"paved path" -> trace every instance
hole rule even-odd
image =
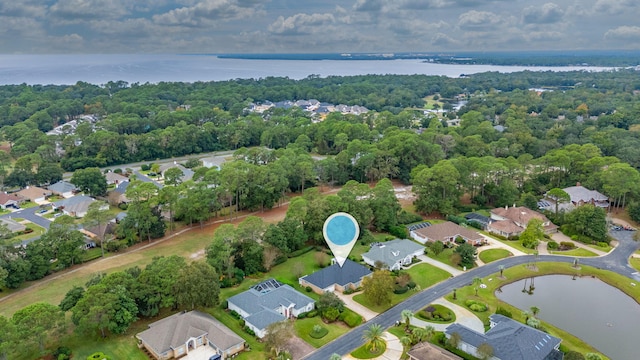
[[[415,263],[408,267],[411,267],[420,264],[424,262],[444,270],[453,275],[453,276],[457,276],[465,272],[463,272],[463,271],[455,268],[447,264],[441,262],[437,260],[431,258],[423,254],[422,254],[417,257],[421,260],[421,262]]]
[[[525,256],[515,256],[499,260],[471,270],[430,287],[398,304],[390,309],[313,352],[304,358],[311,360],[326,360],[334,353],[343,355],[348,354],[363,343],[362,336],[364,330],[372,323],[380,324],[384,328],[392,327],[401,317],[401,312],[406,309],[416,312],[444,295],[451,293],[455,289],[469,285],[476,276],[482,278],[499,272],[499,268],[502,264],[507,268],[526,264],[531,261],[532,255]],[[629,265],[628,258],[640,247],[640,243],[633,240],[633,231],[618,231],[610,234],[620,242],[617,247],[605,256],[585,258],[581,259],[581,264],[609,270],[640,282],[640,273]],[[572,263],[576,257],[552,255],[539,255],[537,261],[548,262],[557,262]]]
[[[569,237],[562,233],[558,232],[551,235],[551,239],[557,242],[557,243],[564,242],[570,242],[575,243],[576,247],[585,249],[594,253],[598,255],[599,256],[603,256],[607,254],[607,252],[600,250],[594,248],[579,242],[573,240]],[[544,246],[546,250],[546,242]],[[541,244],[542,246],[542,241]]]
[[[455,323],[463,325],[480,333],[484,333],[484,324],[477,316],[467,309],[456,304],[450,302],[443,298],[440,298],[430,303],[433,304],[437,304],[442,305],[450,309],[455,313],[456,319]],[[437,331],[444,331],[451,323],[442,324],[438,323],[424,321],[414,316],[411,319],[411,324],[415,326],[423,328],[427,326],[432,326]]]
[[[379,314],[373,311],[353,300],[353,296],[359,293],[357,293],[346,295],[338,291],[333,292],[344,302],[346,307],[361,315],[367,322]]]

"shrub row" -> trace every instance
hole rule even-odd
[[[287,255],[289,258],[293,258],[304,254],[313,250],[314,248],[314,246],[309,246],[292,252]]]
[[[475,312],[484,312],[488,310],[488,306],[484,303],[474,300],[467,300],[466,302],[465,300],[465,305],[471,310]]]

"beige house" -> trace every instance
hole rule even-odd
[[[12,208],[17,209],[21,206],[19,205],[25,201],[25,199],[24,198],[19,196],[15,194],[8,194],[5,192],[0,192],[0,208],[5,209]]]
[[[557,232],[558,226],[550,222],[548,218],[539,212],[523,207],[513,207],[509,208],[508,206],[504,208],[496,208],[491,211],[491,217],[492,221],[487,227],[488,231],[505,237],[518,236],[525,230],[530,220],[535,219],[540,219],[545,233],[553,233]]]
[[[243,339],[210,315],[197,311],[189,312],[181,312],[150,324],[148,329],[136,335],[139,342],[139,347],[145,349],[151,357],[160,360],[178,358],[186,355],[190,352],[203,346],[210,347],[211,353],[221,355],[221,359],[227,359],[245,349],[245,343]]]
[[[46,198],[53,193],[49,190],[34,186],[27,186],[26,188],[21,190],[17,192],[17,196],[18,195],[32,202],[39,204],[46,203]]]
[[[440,241],[444,243],[452,243],[459,237],[463,239],[467,242],[473,245],[483,245],[486,241],[482,235],[477,232],[461,226],[449,221],[443,223],[435,224],[410,231],[411,236],[416,240],[421,243]]]

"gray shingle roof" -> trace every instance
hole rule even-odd
[[[245,318],[246,323],[252,324],[254,326],[259,329],[263,329],[267,328],[270,324],[285,320],[285,317],[279,313],[273,310],[265,308],[261,311],[251,315]]]
[[[554,348],[560,344],[561,339],[549,335],[541,331],[515,321],[502,315],[495,314],[490,316],[490,320],[494,326],[484,334],[476,332],[462,325],[454,323],[446,328],[445,332],[450,335],[456,331],[461,337],[461,340],[477,348],[483,343],[487,343],[492,346],[496,358],[504,360],[543,360],[556,359],[557,352]]]
[[[572,202],[577,203],[581,201],[586,202],[590,202],[591,200],[598,201],[608,201],[608,197],[595,190],[591,190],[586,188],[582,186],[573,186],[562,189],[570,196]]]
[[[48,189],[52,191],[60,194],[77,190],[76,186],[68,182],[64,181],[60,181],[56,183],[49,186]]]
[[[258,314],[263,312],[279,314],[274,310],[282,306],[288,307],[293,304],[294,309],[301,309],[310,303],[314,303],[313,299],[297,291],[287,284],[281,286],[265,292],[261,292],[253,288],[227,299],[229,304],[233,304],[250,315],[245,318],[245,320],[260,329],[262,329],[273,322],[279,321],[285,319],[281,314],[278,320],[272,321],[267,323],[266,319],[275,319],[275,316],[266,314]],[[264,326],[262,327],[250,320],[251,317]]]
[[[65,210],[70,213],[77,213],[86,212],[90,204],[96,200],[88,196],[82,195],[77,195],[79,196],[74,196],[67,199],[60,200],[53,203],[56,208],[64,207]]]
[[[374,262],[381,261],[389,266],[395,264],[398,260],[402,259],[408,255],[420,250],[424,251],[424,247],[412,241],[404,239],[396,239],[391,241],[385,242],[378,245],[373,245],[369,251],[362,255],[370,259]]]
[[[328,267],[322,269],[304,277],[305,281],[323,289],[335,284],[343,286],[352,283],[357,283],[365,276],[371,274],[371,271],[366,267],[357,263],[347,259],[341,268],[338,263],[336,263]]]
[[[149,328],[136,336],[159,353],[161,353],[185,344],[188,339],[192,337],[198,337],[202,335],[207,335],[207,339],[219,348],[225,350],[244,342],[243,339],[210,315],[197,311],[178,313],[153,323],[149,324]]]

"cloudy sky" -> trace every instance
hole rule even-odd
[[[553,1],[495,0],[198,0],[0,0],[0,53],[297,53],[344,52],[410,52],[503,50],[640,49],[640,0],[557,0]]]

